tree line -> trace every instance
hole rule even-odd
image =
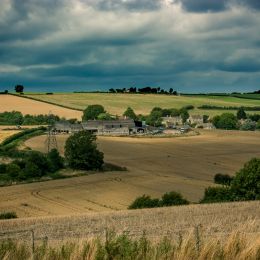
[[[134,87],[126,88],[115,88],[117,89],[111,88],[109,89],[109,93],[123,93],[140,94],[163,94],[174,95],[178,95],[177,91],[172,88],[171,88],[168,90],[166,90],[160,87],[154,87],[146,86],[148,87],[138,88]]]

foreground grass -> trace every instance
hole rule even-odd
[[[58,93],[53,95],[35,94],[26,96],[59,105],[81,110],[92,104],[102,104],[109,113],[121,115],[126,109],[129,106],[133,108],[137,114],[148,114],[154,106],[158,106],[164,108],[180,108],[187,105],[193,105],[196,107],[207,104],[207,105],[224,106],[260,106],[260,100],[248,99],[226,96],[171,96],[167,95],[123,94],[97,93]],[[200,110],[196,108],[189,113],[193,114],[206,114],[212,116],[226,112],[225,110]],[[237,111],[228,110],[228,112],[235,112]]]
[[[114,232],[106,232],[105,238],[98,237],[90,241],[71,241],[63,242],[57,245],[48,244],[47,239],[43,240],[39,245],[35,245],[34,240],[31,245],[13,240],[4,240],[0,242],[0,259],[12,260],[39,259],[49,260],[56,259],[89,259],[122,259],[126,260],[147,259],[177,259],[221,259],[225,260],[240,259],[259,259],[260,255],[260,239],[251,240],[244,233],[236,232],[228,236],[224,242],[222,238],[212,239],[204,239],[202,234],[200,234],[199,229],[195,229],[194,231],[184,236],[180,235],[176,241],[166,237],[157,242],[152,242],[146,237],[145,233],[138,239],[133,239],[126,233],[117,236]]]

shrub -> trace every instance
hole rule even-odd
[[[46,156],[40,152],[34,151],[29,151],[25,159],[26,164],[31,171],[32,169],[31,173],[33,173],[33,177],[41,177],[43,176],[51,170],[50,168],[51,168],[49,161],[48,161]],[[37,169],[33,166],[36,165],[38,169],[38,171],[35,170]],[[31,177],[29,170],[28,173]]]
[[[209,187],[205,189],[205,190],[203,199],[199,202],[204,203],[208,203],[221,202],[225,202],[232,201],[233,199],[231,189],[228,187]]]
[[[53,149],[47,154],[47,158],[50,164],[51,171],[54,172],[64,167],[64,161],[62,157],[60,155],[57,149]]]
[[[65,145],[65,157],[70,167],[74,169],[91,170],[97,170],[102,168],[103,162],[103,153],[98,150],[95,142],[97,137],[86,131],[82,131],[77,133],[76,133],[68,138]]]
[[[4,213],[0,213],[0,219],[10,219],[17,218],[17,216],[15,212],[2,212]]]
[[[183,197],[181,194],[173,191],[172,192],[166,193],[163,195],[161,200],[160,203],[161,206],[166,206],[181,205],[185,205],[190,203],[185,199]]]
[[[219,173],[215,175],[214,178],[214,182],[217,184],[230,185],[230,184],[233,179],[233,177],[232,177],[227,174],[221,174]]]
[[[259,120],[256,125],[256,129],[260,130],[260,120]]]
[[[7,164],[6,169],[6,173],[11,179],[15,180],[18,176],[21,170],[21,169],[18,165],[14,163],[9,163],[11,164]]]
[[[25,164],[25,166],[21,172],[18,177],[20,181],[21,180],[25,180],[29,178],[41,177],[43,175],[41,170],[39,168],[35,163],[31,161],[27,161]]]
[[[0,174],[2,174],[6,173],[6,164],[0,164]]]
[[[254,131],[256,128],[256,122],[252,121],[251,119],[247,119],[247,120],[244,121],[246,122],[243,122],[240,128],[241,130],[248,131]]]
[[[135,199],[135,201],[127,208],[132,209],[151,208],[158,207],[164,207],[176,205],[186,205],[190,203],[185,199],[182,196],[182,195],[176,192],[172,191],[173,192],[165,193],[161,199],[154,198],[156,199],[151,199],[151,197],[146,195],[144,195]]]
[[[151,208],[158,207],[159,205],[159,199],[151,199],[151,197],[147,195],[143,195],[140,197],[136,198],[132,204],[127,208],[130,209],[136,209],[147,208]]]

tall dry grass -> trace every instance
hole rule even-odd
[[[234,232],[224,240],[220,238],[210,239],[203,237],[203,234],[197,234],[192,232],[176,240],[172,240],[166,237],[157,242],[151,242],[144,233],[139,239],[133,239],[127,234],[117,235],[111,231],[106,233],[106,237],[102,239],[98,237],[89,241],[77,240],[79,241],[65,241],[60,244],[56,245],[49,244],[45,241],[33,248],[24,242],[20,242],[9,240],[0,241],[0,259],[11,260],[21,260],[26,259],[43,260],[64,259],[73,260],[84,259],[89,260],[94,259],[98,260],[105,259],[113,259],[136,260],[140,259],[150,260],[169,259],[180,260],[189,259],[210,260],[208,259],[238,260],[242,259],[255,260],[260,259],[260,238],[252,239],[245,234],[238,231]]]

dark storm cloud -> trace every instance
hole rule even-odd
[[[207,11],[217,12],[225,10],[227,6],[226,7],[227,3],[228,0],[187,0],[179,0],[181,3],[184,9],[191,12],[209,12]]]
[[[159,85],[166,88],[176,86],[181,90],[192,90],[193,87],[207,89],[207,87],[214,89],[222,84],[229,89],[241,86],[252,88],[257,85],[260,79],[260,37],[259,32],[260,18],[258,14],[259,1],[233,0],[170,0],[55,0],[28,0],[24,1],[16,0],[2,0],[0,12],[0,86],[13,85],[18,81],[26,85],[49,85],[61,86],[70,84],[74,86],[91,85],[92,89],[99,87],[107,88],[116,86],[125,87],[134,84],[141,86],[146,85]]]
[[[240,5],[248,7],[253,9],[260,10],[260,1],[258,0],[177,0],[177,2],[180,2],[185,10],[189,12],[220,12],[225,10],[235,5]]]

